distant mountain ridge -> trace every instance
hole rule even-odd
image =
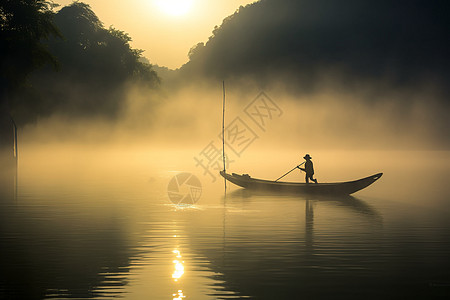
[[[223,79],[241,77],[249,77],[263,82],[282,74],[288,74],[287,78],[303,80],[304,84],[312,84],[321,72],[332,71],[342,75],[349,79],[378,78],[387,76],[398,84],[407,84],[417,81],[429,80],[444,87],[450,84],[450,64],[449,19],[446,15],[450,6],[447,1],[402,0],[398,1],[380,0],[349,0],[345,1],[327,0],[263,0],[240,8],[234,14],[225,19],[220,27],[216,27],[206,44],[200,43],[190,50],[190,61],[181,68],[181,73],[187,76]]]

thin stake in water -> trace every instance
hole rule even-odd
[[[225,149],[224,136],[224,132],[225,114],[225,84],[223,80],[223,106],[222,131],[223,152],[223,172],[226,173],[225,155]],[[226,190],[226,180],[224,176],[224,184]]]

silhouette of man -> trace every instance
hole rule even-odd
[[[317,179],[314,179],[313,177],[314,173],[313,162],[310,160],[312,159],[309,154],[307,154],[303,157],[306,161],[305,164],[305,168],[302,168],[298,167],[298,168],[306,173],[305,179],[306,183],[309,183],[309,179],[310,179],[314,182],[317,183]]]

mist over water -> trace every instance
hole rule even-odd
[[[226,129],[238,119],[254,133],[245,149],[234,143],[226,131],[227,172],[247,173],[256,178],[274,180],[301,162],[306,153],[312,155],[317,178],[320,183],[352,180],[383,172],[383,177],[371,186],[348,198],[268,194],[241,190],[228,182],[226,196],[218,171],[222,168],[220,155],[206,171],[198,161],[209,145],[213,145],[221,152],[222,86],[194,85],[147,95],[138,88],[130,89],[127,100],[116,120],[98,118],[79,118],[56,114],[25,127],[19,133],[19,163],[17,187],[3,193],[1,220],[2,264],[0,292],[7,298],[90,298],[161,299],[185,296],[192,299],[243,298],[266,299],[285,298],[294,294],[319,298],[372,298],[420,295],[438,299],[448,293],[448,256],[450,249],[448,236],[450,155],[446,150],[447,140],[432,119],[441,113],[442,103],[432,101],[433,93],[382,92],[378,94],[362,89],[346,92],[324,85],[322,92],[297,94],[278,85],[263,90],[249,81],[245,85],[232,83],[226,85]],[[201,181],[201,197],[193,207],[176,207],[169,199],[168,186],[171,179],[183,172],[191,173]],[[277,111],[264,110],[264,127],[248,113],[262,92],[278,107]],[[296,170],[282,180],[303,183],[304,174]],[[427,105],[416,99],[430,97]],[[360,101],[375,96],[377,101]]]
[[[404,295],[438,298],[448,293],[448,224],[450,190],[446,184],[450,168],[450,154],[445,151],[311,151],[319,182],[351,180],[384,171],[383,177],[373,185],[349,198],[282,195],[245,191],[229,184],[225,198],[222,180],[218,177],[215,182],[197,166],[193,158],[202,149],[193,146],[180,149],[143,144],[74,144],[25,144],[21,151],[18,191],[15,199],[4,199],[1,212],[2,270],[2,294],[7,298],[110,298],[141,299],[146,296],[155,299],[176,298],[179,293],[193,299],[241,298],[272,299],[294,294],[315,296],[324,299],[332,295],[337,298],[386,297]],[[254,143],[231,165],[229,170],[259,178],[276,179],[304,156],[296,150],[284,151],[282,155],[270,149],[260,150]],[[202,195],[197,203],[190,207],[177,207],[170,202],[167,192],[169,180],[179,172],[189,172],[201,179]],[[293,172],[284,179],[288,181],[304,181],[303,174]]]
[[[268,145],[275,150],[289,150],[298,149],[302,152],[309,149],[318,150],[358,150],[362,149],[391,150],[446,150],[450,146],[447,134],[450,124],[446,115],[449,106],[437,89],[425,86],[393,89],[375,82],[350,89],[326,79],[319,91],[309,93],[288,90],[285,84],[275,82],[263,88],[252,81],[239,81],[226,84],[226,121],[228,125],[238,116],[255,128],[255,133],[258,137],[258,143],[253,147],[264,147]],[[197,147],[208,140],[216,138],[221,133],[222,119],[222,83],[200,82],[195,81],[190,85],[174,86],[168,85],[156,92],[136,86],[130,88],[117,118],[112,119],[97,117],[80,118],[63,114],[55,114],[47,118],[41,118],[35,123],[27,125],[21,133],[22,142],[48,141],[52,143],[79,143],[145,144],[174,147]],[[268,128],[259,128],[245,113],[246,108],[251,105],[262,91],[279,107],[280,115],[272,111],[267,112],[260,108],[260,114],[269,114],[263,118]]]

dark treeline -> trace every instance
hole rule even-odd
[[[87,4],[76,2],[56,12],[51,3],[43,0],[3,0],[0,4],[0,98],[2,111],[11,112],[18,123],[23,124],[34,121],[37,117],[60,113],[78,117],[101,116],[113,118],[120,112],[128,85],[139,82],[141,86],[156,87],[159,82],[155,69],[165,78],[174,83],[212,80],[215,84],[223,80],[251,79],[263,88],[273,82],[282,83],[295,92],[320,91],[323,82],[332,78],[340,88],[350,91],[359,85],[370,85],[375,90],[383,91],[390,88],[414,89],[421,86],[431,86],[446,103],[450,92],[450,63],[449,20],[446,15],[448,5],[446,1],[401,0],[397,1],[381,0],[263,0],[240,8],[213,30],[213,34],[207,42],[196,44],[189,53],[190,61],[177,71],[153,67],[142,59],[140,50],[130,48],[130,36],[119,30],[105,27]],[[446,116],[438,116],[439,131],[450,127]],[[377,101],[375,96],[365,98],[360,101]],[[0,124],[9,133],[11,128]],[[0,120],[6,120],[4,112]]]
[[[26,77],[35,69],[47,63],[55,65],[56,61],[41,41],[51,36],[61,36],[53,22],[53,7],[49,2],[40,0],[1,0],[0,5],[0,168],[0,190],[10,190],[12,179],[9,172],[15,168],[17,161],[17,153],[15,148],[17,127],[11,116],[12,100],[16,92],[27,90]]]
[[[159,78],[150,64],[142,62],[141,57],[142,51],[130,47],[131,38],[124,32],[111,27],[107,30],[87,4],[76,2],[54,13],[54,7],[46,1],[35,1],[21,0],[19,1],[7,1],[1,7],[3,15],[10,16],[11,21],[7,18],[2,20],[2,39],[6,39],[4,33],[8,33],[2,52],[10,52],[8,56],[2,56],[2,81],[7,83],[2,85],[2,102],[6,102],[17,123],[22,124],[34,121],[38,117],[58,113],[75,116],[98,116],[114,118],[120,110],[124,100],[127,84],[136,83],[153,88],[159,84]],[[26,20],[24,26],[29,26],[31,31],[34,25],[28,22],[34,17],[38,23],[43,19],[47,22],[40,35],[33,41],[36,49],[32,49],[31,38],[35,36],[34,32],[22,32],[17,29],[23,25],[19,24],[16,29],[13,20]],[[14,68],[14,72],[9,72],[8,67]],[[11,11],[5,14],[5,7]],[[12,44],[13,40],[18,41],[17,45]],[[39,2],[40,6],[32,5]]]
[[[357,84],[364,80],[387,79],[394,85],[406,85],[427,81],[446,89],[450,83],[450,43],[448,38],[450,20],[447,16],[449,5],[447,1],[402,0],[398,1],[382,0],[349,0],[345,1],[327,0],[264,0],[241,8],[236,13],[225,19],[220,27],[216,27],[206,44],[200,43],[191,49],[189,54],[190,60],[182,69],[183,73],[209,78],[223,79],[241,77],[247,77],[262,83],[276,79],[291,81],[291,84],[303,90],[314,87],[325,73],[334,74],[348,84],[353,83]]]
[[[46,1],[40,0],[3,0],[0,3],[0,98],[3,110],[5,105],[13,93],[20,89],[25,88],[26,78],[28,74],[37,68],[47,63],[56,65],[56,61],[44,44],[43,41],[51,36],[61,37],[61,36],[53,21],[53,5]]]

